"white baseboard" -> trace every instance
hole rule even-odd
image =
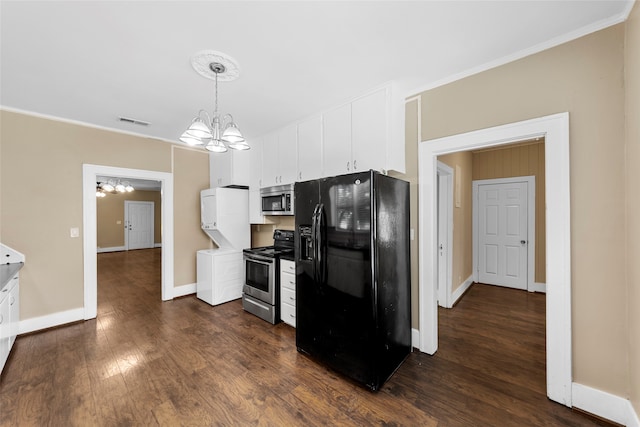
[[[23,334],[49,328],[77,321],[84,320],[84,308],[73,309],[39,317],[22,320],[19,323],[19,328],[18,333]]]
[[[105,248],[99,247],[97,249],[97,253],[113,252],[120,251],[125,251],[127,247],[123,246],[118,246],[116,247],[103,247]]]
[[[453,307],[453,306],[464,293],[466,292],[473,282],[473,276],[471,275],[451,294],[451,298],[449,306],[449,308]]]
[[[415,348],[420,349],[420,337],[419,330],[414,328],[413,327],[411,331],[412,337],[412,348]]]
[[[154,248],[162,248],[162,243],[155,243],[154,246]]]
[[[544,283],[534,282],[534,283],[530,289],[527,290],[530,292],[535,292],[546,293],[546,283]]]
[[[178,286],[173,288],[173,298],[179,297],[192,294],[195,294],[197,290],[196,285],[196,283],[191,283],[193,284],[189,284]]]
[[[629,400],[600,390],[577,383],[572,383],[572,406],[580,409],[597,416],[625,426],[634,427],[640,427],[638,416]]]

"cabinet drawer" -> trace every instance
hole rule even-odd
[[[293,290],[283,287],[281,290],[281,302],[284,304],[289,304],[295,306],[296,302],[296,297],[295,290]]]
[[[295,307],[289,304],[284,303],[282,304],[281,305],[281,317],[282,321],[294,327],[296,326],[296,311]]]
[[[280,272],[283,274],[287,273],[295,276],[296,272],[295,266],[295,262],[287,260],[281,260],[280,263]]]
[[[280,278],[281,286],[283,289],[285,288],[293,290],[295,293],[295,287],[296,283],[295,280],[295,276],[289,273],[282,273]]]

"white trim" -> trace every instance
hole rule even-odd
[[[196,283],[191,283],[193,284],[187,284],[179,286],[173,288],[173,298],[181,297],[186,295],[195,294],[197,290]]]
[[[527,291],[532,292],[546,293],[546,283],[534,282],[532,287]]]
[[[464,293],[468,290],[470,286],[474,283],[473,276],[471,275],[451,294],[451,304],[449,308],[453,307]]]
[[[435,189],[437,156],[444,154],[507,144],[539,137],[545,137],[546,226],[547,294],[546,302],[547,396],[555,401],[571,407],[572,355],[571,300],[570,180],[569,143],[569,113],[561,113],[553,115],[442,138],[421,142],[418,147],[419,157],[419,226],[420,233],[419,245],[419,323],[421,351],[434,354],[438,347],[438,326],[436,284],[436,270],[437,254],[434,250],[436,243],[436,211],[437,197]]]
[[[622,13],[585,26],[576,30],[519,51],[468,69],[433,82],[429,82],[415,88],[406,93],[404,97],[407,97],[427,91],[465,78],[518,60],[552,48],[620,23],[625,21],[628,17],[635,2],[630,0]]]
[[[412,328],[411,332],[412,334],[412,349],[415,348],[419,349],[420,347],[420,334],[418,329]]]
[[[594,415],[625,426],[640,426],[638,422],[638,417],[628,399],[577,383],[572,383],[572,390],[573,406]]]
[[[446,226],[446,242],[445,242],[447,262],[447,268],[445,285],[441,287],[439,282],[438,286],[439,296],[439,305],[447,308],[451,308],[454,302],[452,298],[452,282],[453,272],[452,268],[453,254],[453,192],[455,176],[452,168],[444,163],[438,161],[437,166],[437,173],[440,180],[446,179],[447,183],[447,194],[444,195],[448,207],[447,211]],[[440,203],[441,196],[439,193],[438,206]],[[440,224],[437,226],[439,231]],[[439,245],[436,241],[436,247]],[[440,220],[439,215],[437,220]]]
[[[474,281],[480,283],[479,276],[479,234],[479,226],[478,222],[479,218],[479,186],[497,184],[527,183],[527,202],[528,206],[527,217],[527,279],[526,290],[533,292],[535,277],[535,259],[536,247],[535,234],[536,228],[535,216],[536,208],[535,204],[536,184],[535,176],[521,176],[516,177],[480,180],[472,180],[473,193],[472,202],[472,272]]]
[[[95,191],[95,184],[97,175],[105,175],[123,178],[135,178],[161,181],[161,217],[162,241],[165,248],[162,252],[161,292],[163,301],[171,299],[174,281],[173,190],[173,177],[171,173],[87,164],[83,164],[83,224],[84,284],[84,319],[96,318],[97,312],[97,213]]]
[[[74,309],[58,312],[43,316],[21,320],[19,323],[19,334],[24,334],[61,325],[84,320],[84,315],[85,311],[83,307]],[[95,197],[95,188],[94,190],[94,199]]]
[[[97,251],[95,252],[99,253],[114,252],[123,251],[127,250],[125,246],[118,246],[116,247],[107,247],[101,248],[103,247],[97,247]]]

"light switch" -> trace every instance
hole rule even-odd
[[[121,220],[117,220],[116,223],[117,225],[121,225],[122,223],[122,221]]]
[[[413,241],[414,239],[414,230],[412,227],[410,230],[410,240]]]
[[[70,236],[71,238],[75,238],[79,237],[79,228],[75,227],[71,227],[73,228],[70,228]]]

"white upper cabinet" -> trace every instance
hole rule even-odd
[[[278,145],[279,168],[279,172],[277,185],[294,183],[296,179],[298,167],[297,166],[297,155],[298,145],[297,126],[295,125],[291,125],[284,128],[279,132]]]
[[[289,184],[295,182],[297,171],[297,128],[294,124],[281,129],[277,132],[265,136],[263,140],[263,149],[262,160],[263,158],[262,183],[261,188],[271,186]]]
[[[250,151],[240,151],[231,149],[224,153],[209,153],[210,177],[210,188],[223,187],[231,185],[249,186],[250,156]]]
[[[351,171],[357,172],[371,169],[382,170],[387,168],[386,163],[388,132],[388,113],[387,90],[384,88],[353,101],[351,107],[351,127],[352,166]]]
[[[298,170],[297,181],[305,181],[322,177],[322,116],[316,116],[298,124]]]
[[[263,161],[262,157],[263,149],[263,138],[258,138],[251,141],[250,144],[251,149],[249,151],[249,184],[250,190],[258,190],[261,188],[262,180]]]
[[[344,174],[372,169],[385,173],[389,170],[405,173],[404,100],[396,83],[390,82],[346,103],[326,111],[321,114],[285,127],[274,133],[264,137],[262,161],[262,182],[259,187],[264,187]]]
[[[351,104],[347,104],[326,112],[323,116],[323,176],[333,176],[348,173],[352,171],[351,162]]]
[[[262,164],[262,183],[260,187],[265,187],[277,185],[279,176],[279,161],[278,138],[277,132],[264,136],[263,141]]]

